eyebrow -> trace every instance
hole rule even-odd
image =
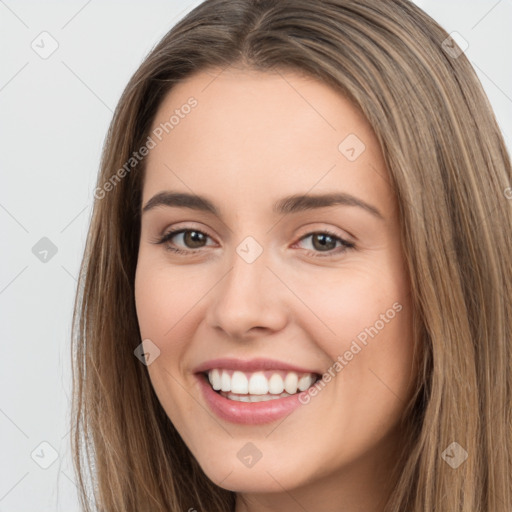
[[[285,214],[301,212],[307,210],[315,209],[337,205],[354,206],[359,207],[378,218],[384,221],[384,218],[380,211],[374,206],[348,193],[329,193],[331,194],[311,195],[293,195],[285,197],[277,201],[273,206],[273,211],[277,214]],[[208,212],[220,217],[219,210],[210,200],[205,197],[193,194],[164,191],[153,196],[142,209],[143,213],[160,206],[189,208],[200,211]]]

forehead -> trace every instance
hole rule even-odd
[[[151,136],[157,145],[148,154],[143,196],[143,201],[164,189],[170,189],[214,195],[221,193],[232,202],[247,206],[248,202],[261,206],[266,198],[275,199],[285,194],[313,192],[322,193],[342,190],[379,203],[383,210],[391,208],[392,196],[382,155],[375,135],[361,112],[339,92],[318,80],[295,72],[264,72],[229,68],[225,70],[214,69],[200,72],[175,85],[160,106],[153,122]]]

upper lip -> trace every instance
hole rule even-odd
[[[238,370],[244,372],[250,372],[270,370],[278,370],[293,371],[299,373],[307,373],[320,374],[317,371],[289,364],[281,361],[264,358],[257,358],[248,360],[244,360],[236,358],[220,358],[203,362],[194,369],[194,373],[206,372],[212,369],[229,369]]]

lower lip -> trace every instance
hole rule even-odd
[[[260,424],[269,423],[286,416],[303,404],[298,400],[299,393],[286,397],[260,402],[241,402],[227,399],[212,389],[206,378],[203,374],[196,374],[199,381],[203,395],[210,408],[216,415],[222,419],[233,423],[242,424]]]

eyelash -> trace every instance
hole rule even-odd
[[[324,234],[331,237],[337,241],[341,242],[342,250],[334,251],[335,250],[329,251],[325,254],[320,251],[307,251],[310,256],[317,257],[327,257],[336,255],[347,252],[349,250],[355,248],[355,244],[346,240],[341,238],[328,230],[320,230],[308,233],[300,238],[298,241],[301,241],[315,234]],[[164,244],[168,242],[176,235],[181,233],[185,233],[190,231],[194,231],[202,234],[209,238],[209,235],[199,230],[191,228],[182,228],[180,229],[172,230],[168,232],[154,243],[159,244]],[[187,255],[194,254],[202,249],[189,249],[187,250],[181,249],[167,245],[165,249],[181,255]]]

